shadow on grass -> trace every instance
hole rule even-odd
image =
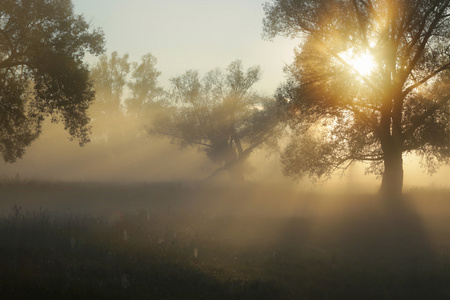
[[[269,260],[265,268],[271,271],[276,278],[290,278],[290,285],[286,288],[292,299],[450,299],[450,289],[448,283],[450,276],[449,262],[443,262],[442,258],[434,250],[420,216],[411,203],[408,198],[394,202],[385,202],[373,196],[338,200],[339,206],[328,209],[321,208],[321,212],[307,220],[300,218],[292,218],[286,222],[277,246],[281,258]],[[323,207],[328,203],[321,203]]]
[[[423,210],[417,211],[409,197],[397,202],[384,202],[373,196],[336,196],[298,195],[256,187],[252,190],[202,189],[187,188],[180,186],[147,186],[113,187],[106,185],[80,186],[55,184],[50,186],[17,185],[0,190],[0,208],[7,207],[0,219],[0,294],[6,299],[47,299],[51,298],[78,299],[325,299],[450,299],[450,259],[437,252],[423,223]],[[434,230],[439,230],[439,238],[450,235],[450,227],[440,221],[433,223]],[[45,203],[53,212],[26,213],[13,203],[24,205],[32,211]],[[450,214],[450,206],[443,200],[434,205],[438,208],[447,207],[440,220]],[[66,212],[67,207],[72,207],[71,213]],[[95,213],[102,211],[104,218]]]

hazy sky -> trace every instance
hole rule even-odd
[[[271,95],[283,78],[283,66],[291,62],[296,41],[280,37],[271,42],[262,39],[263,0],[116,0],[73,0],[76,14],[84,14],[86,20],[91,22],[92,26],[103,28],[107,42],[107,52],[117,51],[121,54],[129,53],[132,61],[139,60],[143,54],[150,52],[158,59],[157,68],[162,72],[160,83],[166,86],[169,78],[183,73],[189,69],[197,69],[203,74],[207,71],[216,67],[224,68],[234,59],[241,59],[246,67],[260,65],[263,71],[262,79],[254,88]]]

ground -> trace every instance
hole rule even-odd
[[[7,299],[294,299],[450,299],[450,190],[409,190],[402,201],[387,203],[370,194],[304,193],[283,187],[251,185],[236,187],[202,186],[178,183],[131,184],[71,183],[15,180],[3,180],[0,185],[0,293]]]

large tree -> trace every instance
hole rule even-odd
[[[68,133],[82,145],[89,141],[89,118],[86,112],[94,96],[87,66],[82,62],[86,51],[96,55],[103,51],[103,33],[98,30],[90,30],[89,25],[81,16],[74,14],[71,0],[1,0],[0,5],[0,153],[5,161],[12,162],[23,155],[25,148],[39,136],[44,118],[50,116],[54,122],[62,121]]]
[[[243,180],[243,167],[244,163],[255,149],[275,141],[282,128],[278,116],[280,109],[273,100],[261,96],[251,90],[252,86],[259,80],[261,72],[259,66],[244,69],[241,61],[237,60],[231,63],[224,73],[221,69],[211,70],[202,79],[197,71],[191,70],[182,75],[171,79],[172,91],[164,103],[166,114],[155,121],[149,133],[167,137],[181,146],[192,146],[205,153],[210,160],[220,166],[208,178],[222,171],[229,171],[231,179],[238,182]]]
[[[412,153],[422,157],[431,172],[440,164],[449,162],[450,153],[450,112],[449,108],[450,92],[450,9],[448,0],[277,0],[265,4],[264,32],[269,39],[279,34],[301,39],[294,62],[287,70],[290,80],[279,89],[278,99],[288,101],[291,109],[291,120],[296,134],[283,156],[285,173],[294,176],[310,175],[315,176],[326,175],[337,169],[345,168],[354,161],[370,161],[369,171],[378,171],[382,176],[381,192],[392,197],[400,197],[403,183],[403,154]]]

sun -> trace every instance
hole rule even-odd
[[[365,77],[369,75],[374,71],[376,64],[374,57],[368,51],[360,52],[355,52],[352,48],[340,53],[339,55],[351,68],[354,72],[361,76]]]

